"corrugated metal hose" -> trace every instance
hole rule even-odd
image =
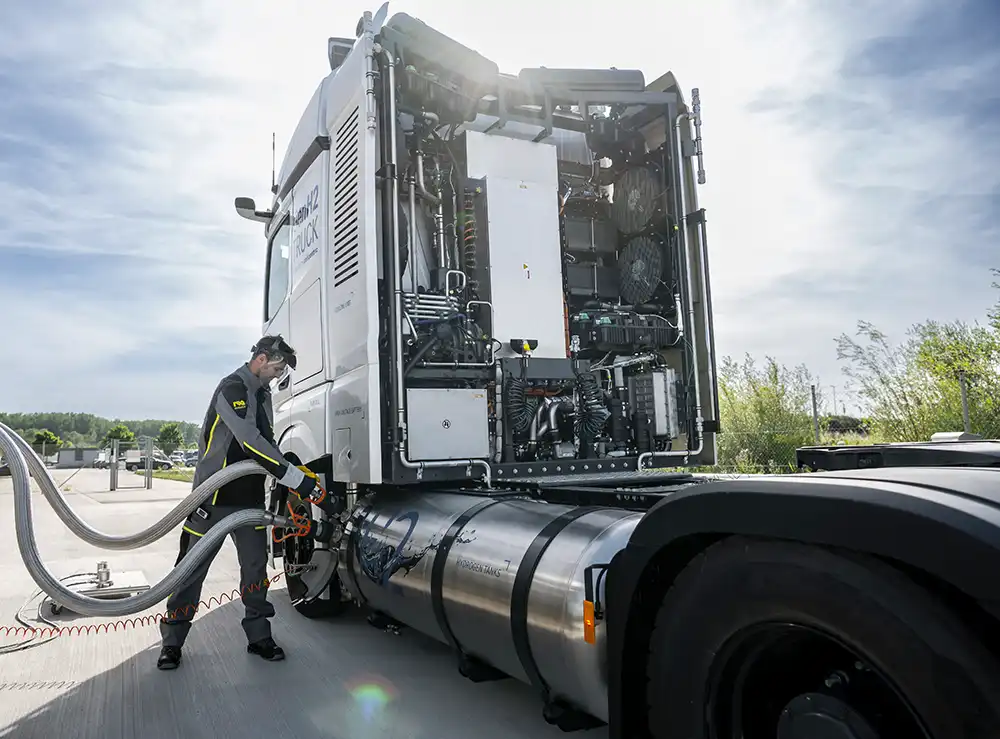
[[[243,476],[268,473],[257,462],[246,460],[226,467],[205,480],[163,518],[138,533],[130,535],[109,535],[92,528],[76,514],[65,499],[40,458],[30,445],[5,424],[0,423],[0,449],[10,468],[13,482],[16,538],[22,559],[37,586],[51,598],[77,613],[88,616],[121,616],[135,614],[156,605],[182,586],[233,530],[245,526],[267,526],[292,527],[293,521],[260,509],[238,511],[227,516],[209,530],[167,575],[148,590],[132,596],[111,600],[83,595],[67,587],[47,570],[39,554],[33,528],[30,478],[34,477],[46,499],[64,524],[80,539],[99,548],[111,550],[137,549],[157,541],[183,521],[219,487]]]

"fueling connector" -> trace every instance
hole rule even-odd
[[[343,507],[341,501],[332,497],[323,489],[318,486],[313,494],[308,496],[307,500],[318,508],[331,518],[339,516]]]
[[[309,537],[320,543],[327,544],[331,542],[342,529],[338,524],[324,520],[312,520],[310,526]]]

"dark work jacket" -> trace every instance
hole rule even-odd
[[[288,468],[288,463],[275,444],[273,429],[273,405],[269,388],[250,372],[246,363],[221,381],[214,391],[204,419],[199,445],[199,457],[193,481],[194,488],[216,472],[241,460],[252,459],[257,462],[274,477],[281,479]],[[263,507],[265,500],[265,476],[258,474],[244,476],[226,484],[207,499],[208,504],[227,507]]]

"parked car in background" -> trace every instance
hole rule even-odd
[[[164,470],[173,468],[176,465],[164,456],[155,454],[152,457],[151,465],[152,469],[159,470]],[[145,454],[136,460],[130,460],[126,462],[126,469],[130,471],[136,471],[141,469],[145,469],[147,464]]]

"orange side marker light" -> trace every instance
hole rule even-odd
[[[594,603],[588,600],[584,600],[584,638],[585,642],[592,645],[596,643],[596,623]]]

